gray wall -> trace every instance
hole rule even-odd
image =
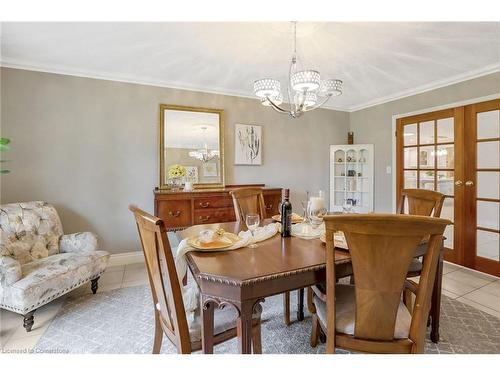
[[[408,97],[350,113],[350,128],[354,133],[355,143],[374,143],[375,169],[374,173],[375,179],[375,211],[392,211],[392,193],[393,189],[392,174],[386,174],[386,166],[391,166],[394,174],[396,165],[392,166],[392,144],[394,136],[392,132],[392,116],[462,101],[500,93],[500,72],[488,75]]]
[[[330,144],[345,143],[349,124],[349,113],[329,110],[317,110],[297,120],[292,120],[260,105],[257,100],[204,93],[13,69],[1,68],[1,136],[12,138],[12,150],[9,154],[11,174],[1,177],[1,203],[34,200],[44,200],[54,203],[59,212],[66,232],[91,230],[99,235],[103,249],[113,252],[138,251],[139,247],[135,225],[127,208],[129,203],[134,203],[149,211],[153,211],[153,189],[158,183],[157,139],[159,103],[220,108],[225,110],[225,155],[226,183],[264,183],[271,186],[289,187],[292,191],[292,202],[297,210],[306,190],[327,190],[329,181],[328,148]],[[234,166],[234,123],[258,124],[263,126],[263,166]]]

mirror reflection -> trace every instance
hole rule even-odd
[[[162,188],[179,189],[184,186],[205,187],[219,186],[223,184],[223,154],[221,145],[222,141],[221,137],[223,133],[222,124],[222,110],[182,107],[162,105],[161,125],[162,129],[162,155],[163,161],[161,175]]]

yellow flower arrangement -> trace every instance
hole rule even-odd
[[[186,170],[183,166],[178,164],[174,164],[169,167],[168,173],[168,177],[171,178],[177,178],[184,177],[186,174]]]

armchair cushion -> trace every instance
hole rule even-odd
[[[94,251],[97,249],[97,242],[98,244],[97,236],[91,232],[80,232],[72,234],[63,235],[60,240],[60,251],[63,253],[86,253]]]
[[[63,253],[54,255],[46,258],[35,260],[29,263],[22,265],[22,278],[8,287],[0,289],[0,306],[9,310],[24,314],[37,308],[89,281],[97,277],[104,272],[109,258],[109,253],[102,251],[96,251],[84,254],[72,253]]]
[[[16,260],[11,257],[7,256],[0,256],[0,287],[8,286],[14,283],[19,280],[22,276],[22,272],[20,263]]]
[[[31,261],[59,253],[59,239],[63,232],[61,223],[58,215],[54,207],[42,201],[35,201],[31,202],[15,203],[1,205],[0,210],[0,256],[9,256],[17,260],[22,265]]]
[[[345,334],[354,335],[355,329],[355,312],[356,308],[355,285],[336,284],[335,289],[335,299],[336,303],[335,307],[336,313],[336,331]],[[401,300],[397,313],[394,337],[396,339],[403,339],[409,337],[409,333],[411,321],[411,314]],[[315,295],[314,297],[314,302],[317,312],[318,319],[326,326],[327,320],[326,303]]]

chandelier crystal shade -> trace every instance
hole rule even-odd
[[[296,45],[297,41],[296,32],[296,22],[294,22],[294,53],[291,60],[289,71],[287,88],[286,92],[289,104],[289,108],[279,107],[283,102],[283,95],[280,81],[272,78],[265,78],[254,81],[254,94],[261,100],[261,104],[265,106],[269,106],[281,113],[289,114],[292,118],[296,118],[300,116],[304,113],[322,107],[333,96],[337,96],[342,94],[342,81],[338,79],[328,79],[322,80],[319,72],[313,69],[297,70],[297,60]]]

